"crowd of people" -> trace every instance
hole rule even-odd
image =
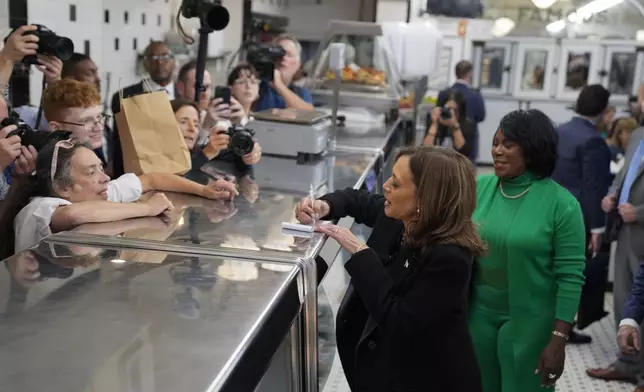
[[[40,150],[27,142],[14,124],[0,129],[0,226],[5,234],[0,249],[0,259],[35,245],[49,234],[74,228],[79,225],[150,216],[166,219],[174,206],[162,192],[177,192],[196,195],[207,198],[228,200],[238,195],[237,185],[226,175],[199,182],[190,172],[182,176],[169,173],[151,173],[140,175],[125,172],[123,153],[116,121],[111,120],[121,109],[121,99],[159,90],[166,91],[180,132],[192,157],[192,166],[195,170],[212,161],[229,163],[239,170],[248,169],[262,160],[261,144],[255,142],[250,152],[240,157],[231,150],[229,128],[234,125],[245,125],[252,121],[252,112],[268,109],[283,109],[291,107],[304,110],[312,110],[312,99],[307,90],[294,84],[293,79],[300,68],[300,45],[294,38],[284,35],[275,40],[275,45],[281,45],[286,54],[275,66],[273,82],[261,81],[257,72],[250,64],[241,63],[229,73],[227,86],[231,92],[230,103],[225,103],[222,98],[213,98],[214,87],[208,70],[204,75],[204,89],[199,100],[195,101],[196,61],[189,61],[180,68],[175,79],[176,59],[168,45],[162,42],[151,42],[144,52],[144,66],[150,78],[116,92],[111,100],[111,113],[106,113],[101,105],[99,68],[91,58],[77,52],[64,62],[56,57],[40,53],[34,26],[21,26],[10,35],[0,53],[0,87],[4,90],[10,82],[14,67],[26,56],[38,56],[37,69],[42,72],[46,83],[40,107],[23,106],[15,108],[3,99],[0,103],[0,120],[13,115],[38,132],[46,134],[46,143]],[[132,203],[148,192],[157,193],[139,203]]]
[[[463,60],[456,67],[457,84],[439,94],[437,106],[431,112],[423,145],[400,151],[381,195],[355,190],[337,190],[318,199],[305,198],[296,207],[296,217],[304,224],[350,216],[374,229],[365,244],[349,230],[332,224],[319,224],[314,228],[334,239],[351,255],[345,266],[352,280],[337,316],[337,344],[344,372],[353,391],[530,392],[554,386],[564,371],[566,343],[591,343],[590,337],[577,331],[604,317],[603,298],[606,285],[610,241],[616,240],[614,306],[620,355],[608,368],[587,370],[590,377],[639,382],[636,392],[644,392],[644,367],[639,326],[644,318],[644,271],[639,270],[644,247],[637,237],[644,234],[644,182],[639,183],[644,152],[644,134],[640,128],[644,89],[631,111],[619,113],[609,105],[610,93],[599,84],[582,88],[571,121],[557,126],[540,110],[512,111],[503,117],[493,138],[494,173],[477,177],[474,164],[478,150],[478,124],[486,118],[482,95],[471,87],[473,65]],[[165,91],[195,169],[215,160],[244,170],[261,162],[262,150],[257,142],[245,156],[231,152],[229,126],[252,123],[253,112],[276,108],[313,110],[311,94],[293,81],[300,68],[301,46],[292,36],[280,36],[274,41],[287,53],[275,67],[273,82],[264,81],[250,64],[238,64],[227,77],[231,103],[214,96],[211,74],[204,72],[204,92],[195,101],[196,61],[187,62],[177,72],[174,54],[164,42],[153,42],[144,50],[144,65],[150,79],[124,88],[111,99],[111,113],[105,113],[101,105],[99,69],[89,56],[77,53],[65,61],[38,53],[38,37],[27,33],[34,27],[25,25],[9,36],[0,54],[0,87],[7,87],[13,67],[26,56],[38,55],[38,67],[46,81],[41,108],[12,108],[10,103],[0,102],[0,119],[15,112],[28,124],[49,136],[42,150],[24,142],[13,124],[0,130],[0,230],[5,233],[0,246],[0,260],[34,246],[46,236],[87,224],[151,217],[167,221],[175,206],[163,192],[190,194],[209,199],[230,200],[239,195],[236,185],[224,176],[205,183],[172,173],[127,174],[117,124],[109,120],[121,110],[122,99],[154,91]]]

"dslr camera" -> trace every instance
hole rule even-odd
[[[451,108],[446,106],[447,107],[442,107],[440,111],[440,118],[444,120],[450,120],[452,117],[452,112]]]
[[[252,42],[246,45],[246,55],[248,63],[253,66],[258,73],[261,80],[269,82],[273,81],[275,66],[275,64],[283,59],[287,52],[280,45]]]
[[[74,45],[71,39],[57,35],[50,29],[42,25],[34,24],[38,30],[26,32],[25,35],[32,34],[39,37],[38,48],[37,52],[40,54],[54,56],[63,61],[68,60],[74,52]],[[30,65],[38,64],[36,56],[25,56],[22,61],[22,63]],[[10,36],[15,32],[16,28],[4,40],[5,44]]]
[[[218,132],[221,133],[227,133],[230,138],[230,149],[237,155],[241,157],[248,154],[252,152],[255,144],[254,138],[255,132],[251,129],[245,128],[241,126],[234,126],[227,129],[229,130]]]
[[[46,131],[36,131],[23,121],[16,112],[12,111],[9,116],[0,121],[0,129],[4,128],[8,126],[14,125],[18,128],[12,132],[6,137],[19,136],[21,139],[21,144],[24,146],[33,146],[38,151],[40,151],[52,141],[68,140],[71,136],[73,132],[63,131],[48,132]]]

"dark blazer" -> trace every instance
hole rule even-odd
[[[423,251],[401,247],[403,227],[401,222],[384,216],[384,196],[348,189],[325,195],[321,199],[329,202],[331,209],[329,218],[354,217],[357,222],[372,227],[373,231],[367,243],[371,248],[355,253],[345,265],[352,279],[339,310],[336,322],[337,345],[345,374],[353,392],[482,392],[480,374],[467,322],[467,296],[472,263],[472,254],[459,246],[443,244],[434,245]]]
[[[110,152],[110,160],[113,178],[117,178],[124,174],[123,154],[115,116],[121,110],[119,91],[112,96],[111,105],[111,109],[114,116],[112,135],[112,140]],[[142,94],[146,91],[142,81],[136,84],[128,86],[123,89],[123,97],[126,98]]]
[[[586,224],[588,229],[601,228],[605,226],[605,215],[601,208],[601,201],[606,195],[611,184],[611,175],[610,170],[611,154],[607,145],[597,130],[596,126],[585,118],[575,117],[570,121],[561,125],[557,130],[559,136],[558,147],[558,160],[551,178],[573,194],[580,203]]]
[[[635,278],[628,297],[626,301],[623,317],[625,319],[629,318],[634,320],[640,325],[644,320],[644,263],[640,263],[639,271]]]

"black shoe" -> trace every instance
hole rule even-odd
[[[592,337],[588,335],[577,332],[573,330],[570,331],[568,343],[573,344],[588,344],[592,342]]]

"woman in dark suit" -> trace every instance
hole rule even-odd
[[[480,374],[467,324],[467,296],[473,256],[482,254],[484,247],[477,234],[471,218],[475,207],[476,188],[474,168],[466,157],[453,150],[437,147],[418,147],[399,152],[391,177],[384,186],[384,196],[350,189],[330,193],[317,200],[304,199],[296,208],[297,219],[309,225],[315,217],[335,220],[348,215],[374,229],[365,245],[348,230],[334,225],[317,225],[315,229],[335,239],[351,256],[344,266],[352,279],[337,317],[337,343],[341,361],[351,389],[355,392],[481,392]]]

